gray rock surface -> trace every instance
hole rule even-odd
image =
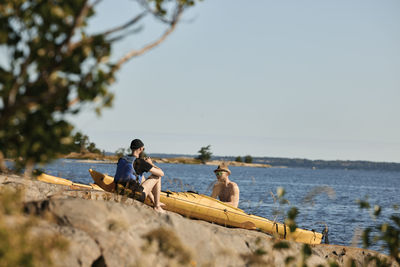
[[[285,259],[294,258],[289,265],[297,266],[302,260],[301,250],[304,244],[288,242],[290,249],[273,249],[273,245],[281,241],[259,232],[240,229],[228,228],[202,221],[188,219],[171,212],[160,214],[142,203],[105,192],[72,189],[67,186],[49,184],[13,175],[0,175],[0,187],[20,188],[24,190],[25,213],[37,216],[41,223],[34,228],[38,234],[51,233],[60,234],[68,240],[69,244],[67,253],[54,252],[52,256],[56,266],[285,266]],[[365,266],[367,255],[384,256],[373,251],[334,245],[311,245],[312,255],[305,261],[310,266],[324,265],[329,267],[328,260],[333,261],[344,267],[353,258],[358,266]]]

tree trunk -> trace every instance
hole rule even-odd
[[[1,150],[0,152],[0,173],[4,173],[7,172],[7,166],[6,168],[4,156]]]

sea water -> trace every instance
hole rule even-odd
[[[328,237],[331,244],[361,247],[360,233],[362,229],[375,226],[381,223],[390,221],[390,215],[400,215],[394,204],[400,205],[400,172],[324,169],[286,168],[268,168],[238,167],[230,166],[232,173],[229,178],[239,185],[240,191],[239,207],[248,213],[283,222],[289,209],[296,206],[299,211],[296,221],[298,227],[306,229],[313,229],[320,232],[327,226],[329,231]],[[161,164],[156,164],[165,171],[165,176],[162,180],[162,190],[181,191],[195,191],[202,194],[210,195],[216,178],[213,171],[217,166],[203,165],[177,164]],[[61,159],[43,167],[46,173],[69,179],[75,182],[88,184],[92,182],[88,169],[90,168],[114,176],[116,164],[93,163],[74,160]],[[382,214],[376,219],[370,211],[360,209],[357,200],[367,200],[371,206],[378,205],[382,207]],[[279,200],[277,192],[282,187],[286,192]],[[381,243],[372,245],[371,249],[380,250]]]

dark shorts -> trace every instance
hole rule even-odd
[[[144,202],[146,195],[143,191],[144,188],[137,182],[133,180],[131,180],[127,182],[117,182],[116,185],[116,191],[118,194],[125,195],[128,197],[133,198],[142,202]]]

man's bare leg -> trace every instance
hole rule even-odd
[[[153,188],[151,192],[148,193],[150,194],[146,194],[147,198],[150,200],[154,207],[155,205],[155,199],[154,194],[157,194],[157,191],[159,196],[161,191],[161,190],[160,184],[161,186],[161,182],[158,182]],[[166,206],[165,205],[164,203],[160,202],[159,201],[159,205],[162,207]],[[159,186],[160,188],[158,188]]]
[[[160,201],[161,183],[161,178],[159,177],[154,176],[150,176],[147,180],[143,182],[142,187],[143,185],[144,190],[143,190],[147,196],[151,194],[153,195],[153,200],[154,209],[158,212],[164,213],[165,212],[162,208],[163,204],[162,206]]]
[[[154,197],[152,193],[153,192],[149,192],[149,194],[146,194],[146,198],[148,198],[151,202],[154,206],[155,201],[154,203]],[[141,184],[143,187],[143,184],[146,180],[143,176],[143,182]]]
[[[152,191],[154,198],[155,202],[154,203],[154,208],[156,209],[164,207],[165,205],[164,203],[160,202],[161,184],[161,178],[160,178],[156,180],[158,181],[153,188]]]
[[[154,202],[154,197],[151,191],[148,196],[147,194],[147,199],[148,197],[153,205],[154,205],[155,201]]]

